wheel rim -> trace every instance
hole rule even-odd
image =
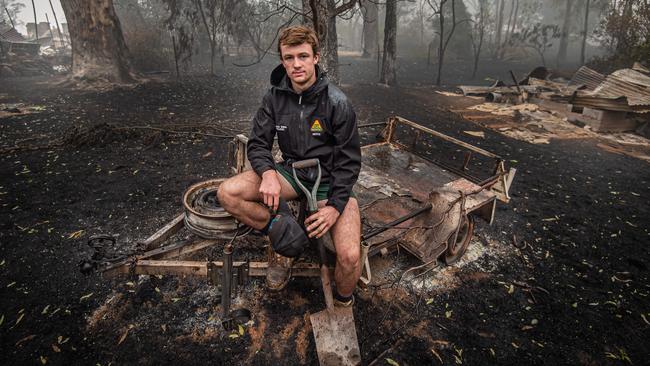
[[[450,265],[460,259],[466,250],[468,246],[472,236],[473,230],[473,219],[471,216],[467,216],[461,220],[463,220],[459,229],[454,243],[454,234],[449,238],[447,242],[448,246],[445,252],[445,262]]]

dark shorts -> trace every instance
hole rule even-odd
[[[277,172],[283,176],[290,184],[299,197],[304,197],[304,192],[300,188],[294,178],[292,174],[286,170],[282,165],[276,164],[275,168]],[[327,195],[329,191],[329,184],[325,183],[321,183],[318,188],[317,193],[317,200],[319,201],[328,199]],[[313,186],[313,182],[300,182],[311,192]]]

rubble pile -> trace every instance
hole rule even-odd
[[[545,68],[539,66],[519,82],[514,78],[511,86],[499,81],[491,86],[459,86],[464,96],[484,96],[487,102],[516,104],[531,103],[563,109],[567,112],[569,122],[582,126],[588,126],[594,132],[617,132],[634,131],[649,138],[650,129],[648,125],[650,120],[650,70],[639,63],[635,63],[632,68],[618,70],[608,75],[603,75],[585,66],[581,67],[570,80],[554,78],[551,72]]]
[[[14,56],[7,59],[0,61],[0,77],[28,76],[45,75],[50,75],[55,73],[55,69],[48,59],[39,57],[19,56]]]
[[[51,75],[56,73],[65,71],[70,63],[70,49],[67,45],[59,43],[58,48],[52,41],[52,36],[46,37],[41,37],[37,40],[28,40],[13,27],[0,23],[0,77],[32,76],[43,75]]]

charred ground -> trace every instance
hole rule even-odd
[[[229,138],[205,135],[230,135],[247,130],[268,79],[271,63],[248,69],[229,67],[215,77],[188,77],[181,81],[157,80],[131,88],[121,88],[103,92],[74,91],[58,87],[43,78],[2,80],[1,103],[24,103],[29,113],[0,117],[2,148],[17,145],[49,148],[27,151],[5,151],[0,158],[0,335],[2,364],[30,364],[45,361],[55,364],[255,363],[317,364],[315,349],[305,313],[321,310],[322,302],[317,280],[293,281],[284,294],[268,294],[260,280],[245,289],[237,301],[254,310],[255,320],[234,338],[220,328],[217,292],[203,281],[172,278],[124,278],[113,281],[80,274],[77,263],[91,255],[85,240],[96,233],[116,234],[119,247],[127,252],[180,211],[180,195],[190,184],[227,173],[226,156]],[[493,227],[479,222],[473,246],[481,251],[461,266],[436,269],[425,276],[393,286],[403,270],[418,263],[403,253],[377,259],[385,280],[358,294],[355,312],[364,361],[392,359],[402,364],[443,363],[486,364],[576,364],[645,363],[650,327],[648,289],[650,166],[639,159],[604,152],[591,140],[552,140],[549,145],[534,145],[512,139],[468,121],[449,110],[460,107],[424,84],[432,78],[425,65],[404,63],[399,73],[404,86],[390,89],[375,85],[374,63],[352,59],[343,69],[343,89],[355,104],[360,123],[382,122],[394,113],[504,156],[517,170],[509,206],[499,205]],[[242,256],[262,255],[252,239],[240,242]],[[448,77],[458,83],[466,71],[450,64]],[[485,139],[462,134],[464,130],[484,130]],[[377,130],[367,130],[364,139],[370,142]],[[125,129],[118,126],[153,127],[163,129]],[[527,65],[508,65],[521,73]],[[200,130],[204,135],[178,133]]]

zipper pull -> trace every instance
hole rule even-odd
[[[299,96],[299,102],[298,100],[299,104],[300,105],[301,105],[302,95],[301,93]]]

